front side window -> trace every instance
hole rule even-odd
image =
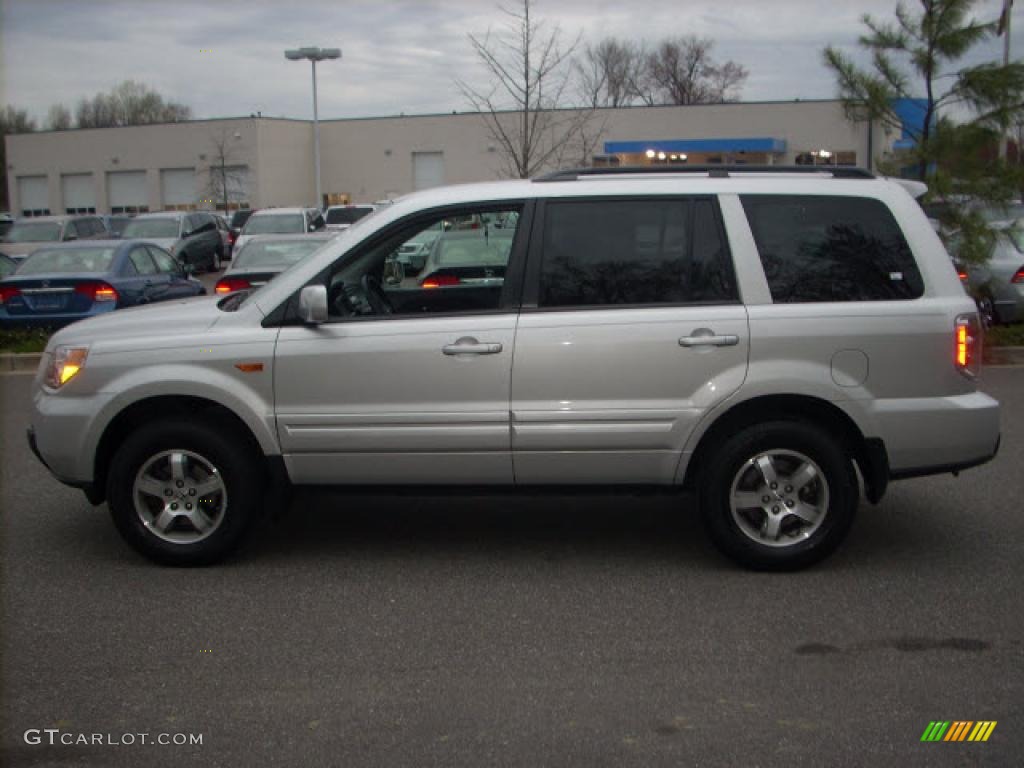
[[[538,304],[539,308],[731,302],[738,298],[728,249],[718,219],[716,203],[710,198],[691,199],[611,200],[548,202],[544,213],[543,248]]]
[[[518,205],[493,210],[439,215],[420,219],[414,224],[400,225],[367,250],[341,263],[328,277],[329,315],[336,320],[366,316],[439,314],[493,311],[501,307],[506,274],[518,226],[520,209]],[[419,255],[414,259],[408,257],[409,245],[414,244]]]
[[[915,299],[923,295],[923,281],[907,242],[891,212],[881,201],[868,198],[828,196],[765,195],[741,195],[741,201],[749,221],[774,303],[841,302]]]

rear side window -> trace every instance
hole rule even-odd
[[[774,303],[847,302],[915,299],[923,295],[923,280],[900,228],[889,209],[881,201],[865,198],[828,196],[741,195],[741,200],[750,224]]]
[[[714,201],[709,198],[692,199],[548,202],[544,213],[543,254],[538,301],[539,307],[558,307],[732,302],[737,299],[735,280]]]

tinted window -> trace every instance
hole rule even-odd
[[[152,260],[144,248],[133,248],[130,254],[129,258],[137,273],[141,275],[148,275],[155,274],[157,270]]]
[[[539,307],[623,305],[729,301],[736,300],[736,289],[728,253],[717,219],[716,207],[710,199],[691,200],[580,201],[547,203],[545,215]]]
[[[780,303],[892,300],[917,298],[923,294],[923,281],[899,226],[886,206],[878,200],[850,197],[743,195],[741,199],[749,221],[774,301]]]
[[[114,248],[60,248],[62,249],[41,250],[37,251],[27,258],[20,266],[17,275],[57,273],[105,272],[109,270],[114,253]]]
[[[369,214],[374,209],[367,207],[351,207],[347,208],[329,208],[326,215],[326,222],[329,224],[350,224]]]
[[[244,225],[252,214],[254,210],[248,209],[242,209],[234,212],[230,221],[231,228],[239,228]]]

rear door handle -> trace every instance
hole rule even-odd
[[[503,348],[502,343],[490,342],[480,342],[476,339],[472,337],[462,337],[452,344],[446,345],[442,348],[442,353],[448,356],[465,355],[478,355],[497,354],[501,352]]]
[[[710,334],[706,335],[696,334],[695,335],[683,337],[678,340],[679,345],[687,348],[705,346],[714,346],[721,347],[738,345],[739,337],[731,334],[727,335],[718,335]]]

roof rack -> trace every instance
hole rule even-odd
[[[571,181],[586,177],[616,176],[625,175],[674,175],[707,173],[710,178],[729,178],[731,174],[830,174],[833,178],[854,179],[875,179],[874,174],[863,168],[848,166],[808,166],[802,165],[792,166],[770,165],[684,165],[680,166],[664,165],[655,166],[626,166],[570,169],[557,171],[532,179],[537,182]]]

